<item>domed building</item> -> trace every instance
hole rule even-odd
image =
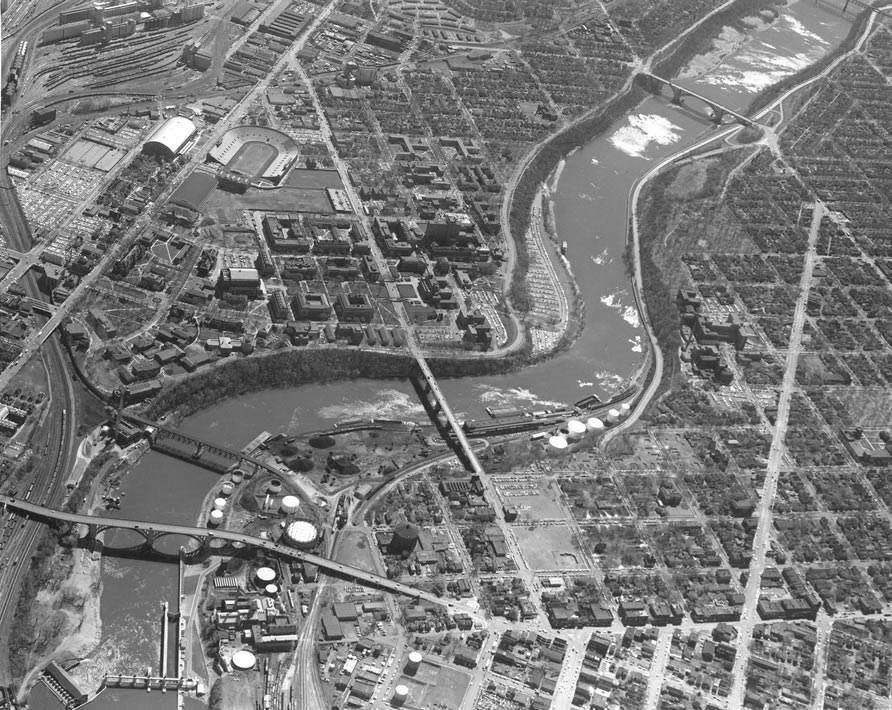
[[[420,530],[415,526],[407,522],[404,522],[396,526],[393,532],[393,536],[388,546],[388,554],[398,555],[411,553],[415,549],[419,542]]]

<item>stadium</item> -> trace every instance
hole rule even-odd
[[[279,131],[269,128],[257,126],[240,126],[227,131],[217,145],[208,152],[208,159],[223,165],[228,172],[247,177],[252,181],[259,181],[263,180],[278,183],[298,156],[298,146],[290,137]]]

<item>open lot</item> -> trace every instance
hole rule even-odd
[[[294,169],[287,178],[286,183],[287,187],[311,189],[320,189],[324,190],[326,188],[343,189],[343,184],[336,170],[324,170]]]
[[[338,547],[336,559],[340,562],[361,569],[375,573],[380,572],[376,568],[370,545],[364,533],[358,532],[346,534],[344,543]]]
[[[414,676],[403,675],[399,680],[399,684],[405,684],[409,689],[408,699],[406,703],[407,707],[433,707],[453,709],[459,707],[470,682],[470,676],[466,673],[453,669],[444,667],[424,661]]]
[[[249,189],[246,193],[240,195],[217,190],[210,196],[204,206],[204,210],[210,214],[217,215],[222,221],[236,221],[239,210],[287,211],[293,212],[332,213],[331,204],[324,189],[283,187],[270,190]]]
[[[513,532],[530,568],[535,570],[556,569],[569,569],[581,567],[586,565],[582,553],[574,544],[574,535],[567,525],[550,525],[548,526],[513,526]]]

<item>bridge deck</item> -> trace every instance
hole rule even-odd
[[[674,90],[678,90],[703,102],[745,123],[753,123],[753,120],[737,111],[726,107],[719,102],[706,97],[699,93],[686,87],[677,84],[672,81],[648,72],[641,72],[642,75],[668,86]]]
[[[479,475],[484,475],[484,471],[462,428],[457,420],[440,388],[438,383],[423,355],[410,338],[410,349],[431,391],[440,405],[441,410],[448,422],[468,462],[475,473]]]
[[[289,546],[251,535],[218,529],[214,530],[180,525],[78,514],[61,511],[33,504],[5,495],[0,495],[0,505],[26,514],[79,524],[94,525],[140,531],[176,534],[203,539],[218,538],[262,548],[281,555],[313,564],[321,568],[395,593],[444,605],[444,601],[436,595],[390,579],[317,555],[297,550]],[[449,602],[451,608],[476,616],[478,612],[471,607]]]

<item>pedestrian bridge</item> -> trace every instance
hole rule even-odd
[[[711,120],[717,124],[722,124],[726,115],[730,116],[737,122],[745,126],[754,125],[754,121],[746,116],[715,101],[704,96],[693,90],[682,87],[669,80],[648,72],[640,72],[636,78],[645,88],[656,93],[661,91],[667,85],[672,91],[672,103],[683,104],[686,97],[692,97],[704,103],[711,111]]]

